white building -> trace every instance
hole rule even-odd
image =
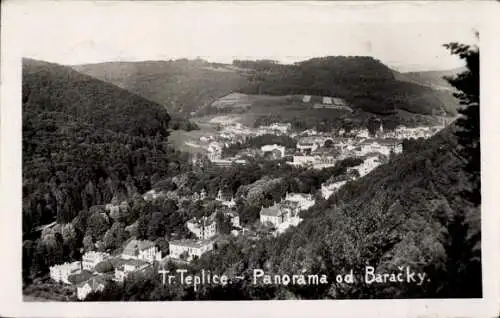
[[[178,240],[174,241],[170,241],[169,244],[170,257],[178,259],[181,259],[185,257],[185,260],[190,261],[195,258],[200,258],[204,254],[212,250],[213,250],[213,242],[209,240]]]
[[[152,201],[164,196],[166,194],[162,191],[159,192],[154,189],[153,189],[147,192],[143,195],[143,199],[146,201]]]
[[[363,163],[357,166],[348,168],[346,172],[350,172],[353,170],[357,170],[361,178],[373,170],[378,166],[382,163],[381,162],[378,156],[373,156],[368,158],[367,157]]]
[[[222,147],[219,143],[215,142],[211,142],[213,143],[210,143],[207,149],[208,151],[208,157],[210,161],[214,161],[219,160],[222,158]]]
[[[286,193],[286,195],[284,201],[290,201],[297,202],[300,210],[306,210],[313,206],[315,204],[315,200],[311,194],[295,193]]]
[[[233,211],[224,211],[223,214],[228,217],[230,217],[232,226],[235,227],[239,228],[241,227],[240,224],[239,214],[237,212]]]
[[[61,282],[67,284],[71,284],[68,279],[68,276],[80,273],[81,271],[82,266],[80,261],[76,261],[76,262],[69,263],[65,263],[57,265],[52,266],[49,268],[50,272],[49,275],[53,280],[57,282]]]
[[[82,257],[82,265],[83,269],[90,271],[93,271],[96,265],[101,262],[110,258],[110,254],[102,252],[101,252],[90,251],[85,253]]]
[[[297,226],[302,220],[299,216],[299,203],[294,201],[282,201],[281,203],[275,204],[271,207],[267,208],[262,207],[260,213],[260,220],[263,224],[267,223],[271,223],[276,229],[274,235],[282,233],[286,230],[291,226]]]
[[[305,156],[307,155],[301,156],[295,155],[291,158],[293,159],[292,162],[286,162],[289,164],[296,166],[312,166],[316,161],[316,157],[314,156]]]
[[[143,260],[152,263],[152,262],[161,260],[161,250],[160,252],[153,242],[146,240],[139,240],[133,239],[128,242],[123,251],[121,255],[121,259],[132,259]]]
[[[281,157],[282,159],[285,155],[285,148],[286,147],[275,144],[272,144],[274,145],[265,145],[261,147],[261,151],[265,153],[266,152],[272,152],[275,150],[279,151],[281,153]]]
[[[227,197],[223,195],[223,193],[221,189],[219,189],[219,190],[216,197],[216,201],[220,202],[223,206],[225,206],[229,208],[236,206],[236,203],[233,196],[229,199],[229,201]]]
[[[212,216],[207,217],[205,216],[199,219],[193,218],[187,221],[186,225],[190,232],[192,232],[197,238],[202,239],[209,239],[213,237],[217,234],[217,229],[216,225],[215,214],[210,215]]]
[[[82,283],[77,286],[77,298],[80,300],[84,300],[90,292],[103,291],[107,283],[106,282],[101,276],[93,276],[87,281]]]
[[[287,209],[282,208],[281,204],[275,204],[267,208],[262,207],[260,211],[260,222],[264,224],[264,223],[268,222],[272,224],[276,227],[283,223],[287,222],[290,217],[291,217],[290,213],[291,211]]]
[[[125,260],[115,268],[114,276],[114,280],[119,282],[123,282],[127,278],[129,274],[135,272],[142,271],[150,266],[151,266],[151,264],[144,260],[136,259],[127,259],[129,260]]]
[[[344,184],[345,186],[346,181],[340,181],[328,185],[322,184],[321,187],[321,192],[322,196],[324,199],[328,199],[331,195],[338,191]]]
[[[355,133],[357,137],[362,138],[369,138],[370,135],[368,129],[364,128],[363,129],[359,129],[352,131]]]
[[[314,142],[304,141],[299,141],[297,144],[297,149],[303,153],[309,153],[314,152],[317,148],[318,150],[319,146],[318,143]]]

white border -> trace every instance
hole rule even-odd
[[[500,72],[498,57],[498,23],[493,20],[500,15],[499,4],[492,2],[364,2],[360,3],[340,2],[245,3],[241,2],[227,3],[175,3],[174,6],[234,6],[245,5],[253,8],[257,6],[298,6],[306,4],[316,9],[332,5],[345,7],[345,14],[339,20],[353,22],[383,21],[404,22],[433,21],[438,22],[474,19],[480,22],[481,72],[481,94],[482,188],[483,200],[482,211],[483,299],[471,300],[371,300],[307,301],[174,302],[123,303],[23,303],[21,293],[21,188],[21,81],[20,48],[23,39],[18,37],[16,32],[18,24],[30,22],[23,19],[23,5],[43,5],[43,1],[32,2],[22,1],[2,2],[1,82],[0,161],[2,222],[0,222],[1,253],[0,278],[0,314],[4,316],[56,317],[64,316],[190,316],[219,317],[223,315],[257,317],[349,316],[354,317],[376,316],[381,317],[437,316],[442,317],[493,317],[499,314],[499,269],[498,252],[500,248],[498,198],[499,191],[499,173],[495,168],[500,159],[496,146],[500,145],[500,105],[498,95],[495,91],[498,87],[497,76]],[[153,5],[153,3],[123,2],[112,5]],[[450,9],[455,14],[447,15]],[[457,6],[461,7],[460,11],[454,10]]]

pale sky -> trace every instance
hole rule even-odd
[[[393,68],[403,71],[446,69],[462,66],[462,62],[450,54],[441,45],[452,41],[474,43],[474,30],[479,30],[480,6],[471,6],[469,2],[437,3],[424,4],[417,2],[404,3],[396,2],[368,4],[337,2],[242,3],[136,2],[41,2],[7,1],[6,14],[2,19],[14,34],[22,56],[64,64],[77,64],[114,61],[162,60],[176,58],[194,58],[199,57],[215,62],[230,62],[234,59],[256,59],[269,58],[289,63],[314,57],[332,55],[370,55]]]

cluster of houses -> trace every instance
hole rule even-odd
[[[295,193],[291,194],[287,193],[285,197],[279,203],[275,203],[269,207],[262,207],[259,213],[260,215],[260,222],[263,224],[271,224],[276,229],[274,234],[278,234],[282,233],[291,226],[297,226],[302,220],[299,215],[300,211],[306,210],[315,204],[315,201],[311,194],[307,194]]]
[[[49,277],[54,281],[70,285],[76,285],[76,293],[79,300],[85,299],[90,292],[97,291],[102,291],[105,287],[108,281],[113,280],[117,282],[123,282],[130,273],[142,271],[152,266],[153,262],[162,260],[161,253],[153,242],[145,240],[137,240],[132,237],[126,244],[121,254],[114,256],[104,252],[88,251],[82,255],[81,261],[74,262],[55,265],[50,267]],[[110,268],[99,270],[99,264],[107,263]],[[110,273],[108,270],[115,271]]]
[[[444,125],[438,125],[434,126],[427,127],[429,126],[416,127],[412,128],[403,126],[398,126],[395,130],[386,132],[384,135],[385,138],[408,139],[429,138],[444,128]]]
[[[215,199],[219,203],[221,207],[217,208],[215,212],[208,216],[203,216],[199,218],[193,217],[185,223],[187,228],[197,239],[190,239],[174,240],[169,242],[169,248],[170,254],[167,256],[171,259],[189,261],[199,257],[213,249],[214,237],[218,234],[217,213],[221,213],[228,218],[233,228],[240,229],[241,227],[238,213],[233,208],[237,205],[233,197],[228,197],[224,195],[222,190],[219,189]],[[236,234],[238,230],[233,230],[231,233]]]
[[[321,194],[324,199],[327,199],[336,192],[347,183],[348,180],[354,180],[358,178],[362,177],[369,173],[373,170],[383,162],[380,155],[370,155],[365,157],[363,162],[358,165],[353,167],[349,167],[345,176],[347,178],[343,180],[330,180],[326,182],[321,185]]]
[[[248,164],[247,157],[263,157],[269,159],[280,159],[290,154],[294,156],[289,164],[299,166],[307,166],[317,169],[333,166],[337,161],[350,157],[364,156],[371,153],[378,153],[388,156],[392,153],[396,154],[402,152],[402,139],[428,138],[442,129],[445,125],[440,125],[429,127],[419,127],[411,128],[399,125],[395,130],[385,131],[382,122],[373,136],[367,128],[356,128],[347,132],[342,128],[330,133],[321,133],[311,129],[300,132],[292,132],[290,123],[274,123],[270,125],[253,128],[244,127],[241,123],[232,123],[226,125],[218,137],[207,139],[208,142],[205,147],[208,159],[217,166],[231,166],[235,164]],[[253,152],[248,149],[240,152],[237,156],[229,158],[223,158],[223,148],[231,144],[245,139],[249,136],[255,136],[263,134],[286,135],[297,140],[296,148],[290,153],[290,149],[286,149],[280,145],[265,145]],[[321,105],[347,107],[345,101],[339,98],[324,96],[321,101]],[[312,103],[316,97],[305,95],[303,99],[303,103]],[[335,149],[324,149],[327,142],[331,144],[327,147]]]

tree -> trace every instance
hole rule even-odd
[[[83,246],[85,251],[90,251],[94,250],[94,243],[92,237],[93,236],[87,235],[83,238]]]
[[[453,55],[457,55],[466,62],[467,70],[451,78],[447,78],[450,84],[458,90],[454,95],[464,107],[458,110],[462,117],[457,120],[457,125],[459,129],[456,134],[460,147],[459,152],[467,162],[465,166],[466,171],[470,173],[470,178],[473,185],[472,190],[465,193],[472,203],[480,204],[481,200],[480,183],[480,113],[479,109],[480,103],[480,89],[479,48],[476,46],[471,46],[454,42],[445,45],[446,48],[450,50]]]
[[[125,234],[125,228],[124,224],[116,221],[106,233],[103,240],[104,244],[107,249],[114,249],[120,247],[125,240],[126,239]]]
[[[100,213],[96,213],[91,215],[88,220],[87,234],[91,236],[94,240],[100,240],[106,232],[108,228],[108,223],[105,216],[104,215]]]
[[[329,148],[333,147],[334,145],[334,143],[332,139],[327,139],[324,144],[324,147]]]
[[[226,216],[221,212],[217,212],[216,217],[217,228],[217,232],[223,234],[230,234],[230,233],[232,229],[232,224],[230,218]]]
[[[157,239],[159,237],[163,237],[165,234],[165,221],[164,214],[161,212],[154,212],[149,220],[149,222],[147,232],[148,239],[153,241]]]
[[[114,267],[110,261],[106,260],[99,263],[95,266],[95,271],[99,272],[100,273],[106,273],[110,272],[114,270]]]
[[[25,240],[23,243],[22,250],[22,271],[23,279],[26,280],[31,274],[31,268],[33,261],[35,247],[33,241],[29,240]]]
[[[370,134],[370,135],[375,136],[379,129],[381,124],[381,120],[378,118],[374,116],[373,116],[369,118],[367,122],[367,128]]]

